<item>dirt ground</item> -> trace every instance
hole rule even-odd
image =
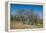
[[[20,29],[31,28],[31,25],[24,24],[20,22],[18,23],[11,23],[10,27],[12,28],[10,29]]]
[[[34,26],[26,24],[24,24],[20,22],[11,22],[10,24],[10,28],[13,29],[26,29],[33,28],[34,27],[35,28],[39,26]]]

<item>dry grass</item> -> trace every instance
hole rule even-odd
[[[36,26],[32,26],[30,23],[30,25],[26,24],[21,23],[23,22],[18,22],[12,21],[10,24],[10,28],[13,29],[25,29],[34,28],[38,28],[42,26],[42,25],[37,26],[39,25]]]
[[[10,26],[12,30],[13,29],[20,29],[31,28],[31,25],[24,24],[20,22],[16,23],[17,22],[11,22]]]

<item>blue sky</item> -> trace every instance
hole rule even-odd
[[[23,4],[11,4],[10,8],[13,15],[17,14],[16,13],[16,9],[33,9],[35,13],[41,16],[43,14],[41,13],[43,10],[43,6],[41,5],[34,5],[28,4],[30,5],[25,4],[27,5]]]

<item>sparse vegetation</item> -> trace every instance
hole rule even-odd
[[[34,12],[33,11],[35,10],[30,9],[32,10],[27,10],[21,9],[23,10],[18,9],[20,10],[17,10],[16,15],[14,17],[11,13],[11,24],[10,25],[11,29],[15,29],[24,28],[32,28],[30,27],[35,26],[37,27],[35,28],[40,27],[40,28],[43,27],[43,20],[39,18],[38,20],[37,14],[36,16]],[[34,28],[35,27],[33,27],[33,28]]]

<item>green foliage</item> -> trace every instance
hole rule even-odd
[[[17,21],[21,21],[20,17],[16,16],[18,17],[14,16],[14,20]]]
[[[13,16],[11,14],[11,19],[10,17],[11,21],[13,20]]]

